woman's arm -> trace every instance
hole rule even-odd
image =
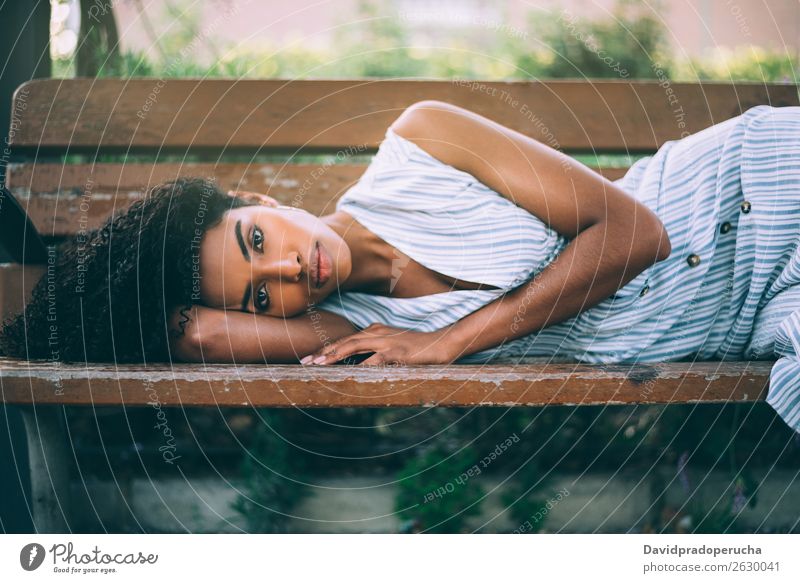
[[[618,236],[613,227],[604,223],[586,228],[541,272],[526,283],[450,325],[443,333],[442,340],[452,361],[535,332],[568,319],[590,308],[609,296],[658,260],[654,252],[649,258],[632,254],[624,244],[613,241]]]
[[[469,110],[445,102],[426,100],[414,104],[405,110],[391,126],[396,133],[411,141],[444,163],[471,174],[484,184],[549,225],[552,229],[569,238],[573,238],[586,229],[603,221],[615,221],[615,228],[626,230],[624,235],[633,242],[633,250],[639,252],[656,250],[660,258],[667,258],[670,250],[668,237],[662,223],[655,213],[615,184],[571,157],[532,138]],[[638,236],[631,240],[631,233]]]
[[[526,335],[569,318],[595,305],[622,287],[649,266],[668,257],[671,249],[666,230],[655,213],[614,184],[574,159],[531,138],[468,110],[440,101],[422,101],[408,108],[392,125],[396,133],[412,141],[445,163],[471,174],[486,185],[526,210],[572,241],[548,267],[527,283],[450,326],[444,337],[455,359]]]
[[[668,257],[671,249],[666,230],[656,214],[613,183],[574,159],[527,136],[468,110],[440,101],[422,101],[409,108],[392,124],[394,130],[444,162],[466,172],[526,210],[572,241],[546,269],[527,283],[450,326],[448,343],[458,358],[531,333],[569,318],[597,304],[623,286],[648,267]]]
[[[170,323],[170,347],[173,355],[182,361],[197,362],[228,362],[245,363],[250,362],[295,363],[306,354],[319,349],[342,337],[352,334],[357,330],[348,320],[336,314],[313,308],[302,314],[291,318],[281,318],[230,310],[222,310],[197,305],[173,312]]]
[[[460,107],[437,101],[423,101],[410,106],[392,125],[393,130],[443,162],[468,173],[572,240],[555,260],[529,282],[445,328],[427,333],[399,330],[378,323],[309,355],[309,362],[329,364],[353,354],[375,352],[363,364],[411,364],[446,363],[531,333],[574,316],[600,302],[651,265],[668,257],[671,251],[668,235],[661,221],[649,208],[597,173],[569,157],[520,133]]]

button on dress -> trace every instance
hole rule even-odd
[[[774,360],[767,401],[795,431],[800,431],[800,162],[800,107],[758,107],[680,140],[666,142],[654,155],[638,160],[616,184],[656,213],[668,231],[673,252],[668,258],[649,267],[608,298],[569,319],[523,337],[458,359],[457,363],[481,363],[532,355],[589,363],[656,362],[683,360]],[[424,266],[455,278],[497,286],[499,290],[458,290],[415,298],[395,298],[354,292],[334,293],[317,307],[340,314],[361,329],[374,322],[429,332],[452,323],[534,278],[570,241],[524,210],[467,174],[440,161],[389,128],[379,149],[361,179],[337,201],[337,208],[351,214],[358,222]]]

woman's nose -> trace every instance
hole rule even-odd
[[[293,252],[278,259],[267,260],[263,263],[262,272],[262,276],[270,277],[292,282],[296,282],[301,279],[304,269],[299,253]]]

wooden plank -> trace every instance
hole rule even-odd
[[[62,365],[45,361],[27,362],[0,359],[0,393],[4,402],[11,404],[52,404],[108,406],[117,405],[144,406],[156,399],[165,406],[330,407],[585,405],[652,403],[718,403],[764,399],[771,361],[674,363],[617,365],[533,364],[422,366],[398,367],[266,365],[119,365]]]
[[[45,270],[44,266],[24,266],[16,264],[0,264],[0,322],[19,312],[29,299],[34,286],[41,277]]]
[[[134,79],[55,79],[30,81],[16,90],[14,111],[20,114],[12,145],[15,152],[66,149],[73,152],[207,149],[277,149],[320,148],[329,149],[377,147],[387,127],[408,105],[427,98],[448,101],[470,109],[542,141],[566,150],[653,150],[666,141],[682,137],[736,115],[755,104],[798,105],[797,86],[754,83],[709,83],[695,84],[648,81],[504,81],[355,79],[351,80],[288,80],[168,79],[138,78]]]
[[[159,183],[182,176],[201,176],[214,178],[223,189],[240,189],[268,193],[284,204],[302,208],[318,216],[334,212],[336,200],[357,181],[367,167],[363,164],[337,164],[328,166],[317,164],[201,164],[197,163],[175,164],[69,164],[12,164],[9,168],[9,188],[31,218],[38,231],[51,236],[66,236],[75,234],[80,229],[91,229],[100,226],[112,212],[120,213],[149,188]],[[600,173],[613,180],[624,175],[626,168],[599,168]]]
[[[163,182],[183,176],[200,176],[215,179],[221,188],[248,190],[267,193],[285,204],[302,208],[318,216],[334,211],[335,202],[364,172],[365,164],[341,164],[326,166],[315,164],[188,164],[100,164],[96,165],[28,164],[14,164],[9,169],[9,188],[28,214],[40,233],[55,236],[75,235],[80,229],[91,229],[100,226],[112,212],[119,214],[151,187]]]

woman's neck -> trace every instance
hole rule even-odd
[[[332,214],[323,216],[319,218],[342,237],[351,251],[352,268],[349,277],[338,286],[341,291],[353,291],[370,292],[382,289],[391,277],[391,268],[393,256],[393,248],[358,222],[349,214],[343,211],[338,211]]]

